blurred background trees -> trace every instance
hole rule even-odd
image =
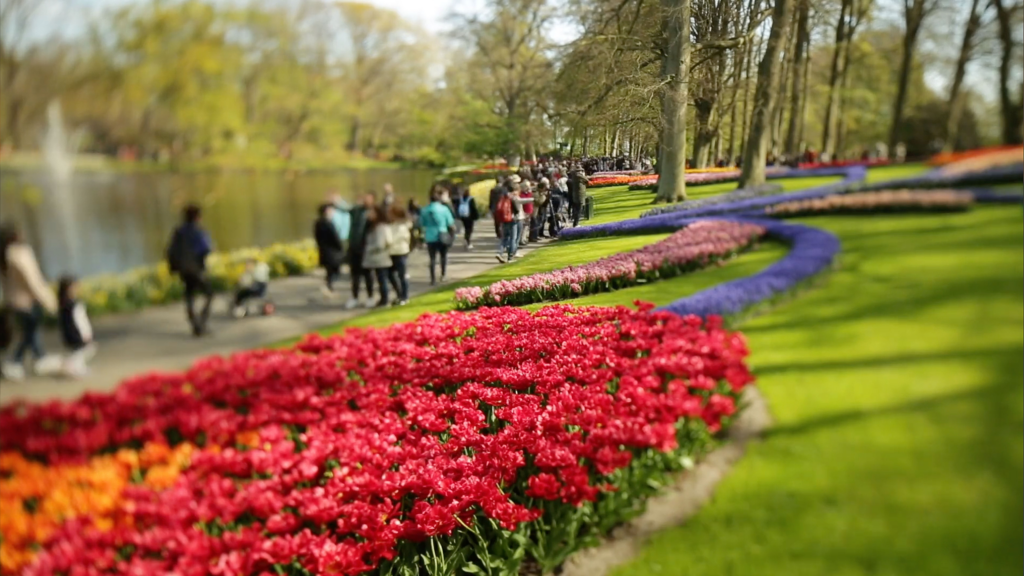
[[[438,165],[495,156],[528,158],[543,153],[652,155],[668,166],[665,150],[696,167],[736,161],[756,143],[765,142],[750,158],[801,154],[809,149],[832,158],[851,158],[904,144],[908,155],[1021,140],[1024,1],[1015,0],[484,0],[474,11],[452,14],[450,33],[435,34],[389,10],[364,3],[311,0],[148,0],[115,3],[72,26],[61,26],[77,6],[74,0],[0,0],[0,143],[4,154],[37,149],[48,102],[60,100],[69,125],[83,132],[82,151],[179,164],[191,163],[270,165],[316,159],[384,158]]]

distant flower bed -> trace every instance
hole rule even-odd
[[[731,426],[742,390],[754,380],[744,362],[749,352],[743,335],[722,329],[721,321],[641,310],[556,305],[534,313],[512,307],[422,317],[414,322],[323,337],[312,335],[293,349],[253,351],[202,360],[185,373],[146,375],[126,381],[112,394],[89,394],[76,402],[10,406],[0,410],[0,554],[2,573],[47,576],[71,574],[292,575],[420,574],[426,565],[435,574],[518,574],[525,563],[550,574],[568,555],[629,518],[671,473],[689,466],[714,444],[713,435]]]
[[[739,189],[723,194],[657,207],[643,212],[640,217],[644,218],[652,216],[718,205],[722,205],[741,200],[773,195],[781,193],[782,187],[775,184],[766,184],[761,186]]]
[[[671,277],[706,266],[718,260],[732,256],[748,246],[763,234],[763,228],[755,225],[734,222],[710,220],[689,225],[663,240],[631,252],[617,254],[587,264],[496,282],[486,287],[469,287],[456,290],[455,301],[457,308],[466,309],[483,306],[520,305],[546,301],[557,301],[589,294],[617,290],[647,281]]]
[[[872,167],[877,167],[889,165],[892,161],[885,159],[877,158],[875,159],[862,160],[858,159],[844,160],[839,160],[823,162],[799,163],[799,168],[812,170],[815,169],[845,167],[855,166]]]
[[[97,315],[107,313],[137,310],[149,306],[169,303],[183,298],[184,288],[179,279],[171,273],[165,262],[118,274],[85,278],[81,284],[81,297],[91,314]],[[250,248],[211,254],[207,261],[208,277],[214,291],[226,291],[236,286],[245,269],[247,259],[255,258],[269,264],[272,278],[305,274],[316,268],[318,264],[316,247],[312,239],[286,244],[277,244],[264,248]]]
[[[1001,155],[1007,153],[1012,153],[1019,162],[1024,156],[1024,148],[1020,145],[1006,145],[963,151],[939,153],[933,156],[928,163],[934,166],[942,166],[967,160],[971,160],[991,155]]]
[[[946,163],[938,169],[938,173],[947,177],[955,176],[973,172],[981,172],[992,169],[1024,164],[1024,146],[1015,146],[982,151],[975,154],[966,155]]]
[[[594,188],[611,186],[626,185],[639,180],[648,178],[648,176],[636,174],[637,175],[623,175],[601,176],[594,176],[589,178],[589,186]]]
[[[726,182],[738,181],[741,175],[739,170],[732,168],[722,168],[704,171],[686,171],[686,186],[697,186],[715,184]],[[658,175],[655,174],[633,182],[629,185],[631,190],[648,189],[656,189],[658,182]],[[771,167],[766,169],[766,175],[771,178],[784,177],[792,172],[790,168]]]
[[[958,211],[968,209],[974,202],[974,195],[968,191],[946,190],[893,190],[889,191],[851,193],[784,202],[766,208],[766,213],[775,216],[793,216],[809,214],[840,213],[864,213],[911,210],[918,211]]]
[[[590,175],[591,178],[603,177],[626,176],[632,176],[641,175],[643,171],[637,170],[621,170],[619,171],[606,171],[596,172]]]

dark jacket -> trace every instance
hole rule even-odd
[[[321,266],[331,268],[339,266],[344,262],[344,251],[342,242],[336,228],[332,222],[323,218],[319,218],[315,221],[314,228],[314,238],[317,245],[319,257],[319,263]]]
[[[367,210],[365,206],[360,205],[353,208],[350,213],[351,217],[349,242],[350,241],[351,252],[361,254],[365,243],[367,231],[367,221],[368,217]]]
[[[499,201],[509,191],[502,185],[500,184],[491,189],[489,197],[489,212],[493,214]]]
[[[468,219],[474,221],[478,220],[480,216],[475,199],[471,196],[459,198],[456,205],[456,217],[460,219],[464,218],[460,212],[463,202],[468,202],[468,210],[469,212]]]
[[[66,347],[71,350],[77,350],[88,344],[88,341],[83,333],[83,327],[79,325],[78,319],[76,317],[76,310],[79,310],[79,314],[84,314],[84,305],[74,300],[68,300],[61,303],[58,312],[59,325],[63,342]]]
[[[167,253],[168,264],[172,272],[180,274],[199,274],[205,271],[205,260],[212,250],[212,243],[207,233],[194,223],[184,223],[174,231]]]

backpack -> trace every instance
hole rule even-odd
[[[508,195],[504,195],[498,202],[495,212],[495,218],[498,223],[508,223],[514,220],[512,200]]]
[[[470,202],[471,200],[467,198],[462,200],[459,205],[458,210],[458,214],[460,218],[470,218]]]
[[[196,257],[192,249],[188,244],[188,238],[181,227],[174,232],[166,253],[168,265],[171,272],[179,274],[186,273],[194,273],[198,271],[199,267]]]

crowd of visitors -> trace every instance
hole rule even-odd
[[[409,300],[408,257],[414,249],[427,248],[431,286],[447,280],[449,252],[460,234],[465,250],[471,250],[479,219],[491,217],[499,244],[497,259],[504,263],[518,257],[520,247],[545,237],[555,237],[564,226],[578,226],[585,202],[589,172],[632,168],[635,163],[623,156],[561,161],[541,161],[500,179],[491,191],[488,206],[480,206],[465,186],[444,182],[433,185],[427,206],[420,206],[413,198],[403,205],[390,185],[384,185],[381,199],[371,191],[351,206],[334,190],[318,208],[312,230],[325,280],[322,290],[327,297],[335,297],[347,265],[351,292],[345,308],[405,305]],[[0,321],[0,351],[15,346],[10,360],[0,364],[0,372],[8,379],[24,378],[26,357],[33,355],[35,373],[80,376],[87,372],[86,365],[97,349],[84,304],[77,299],[78,283],[73,277],[60,278],[56,297],[41,271],[32,248],[22,238],[16,226],[8,224],[0,228],[0,278],[3,294]],[[208,326],[214,292],[206,273],[206,260],[213,250],[212,239],[202,225],[202,211],[196,204],[184,207],[181,223],[173,231],[165,253],[168,267],[183,283],[186,314],[192,334],[198,338],[209,333]],[[231,314],[238,319],[249,314],[251,302],[259,302],[263,315],[274,312],[268,294],[270,271],[266,263],[253,259],[245,262],[245,270],[229,304]],[[44,315],[57,317],[67,356],[47,355],[39,335]]]

